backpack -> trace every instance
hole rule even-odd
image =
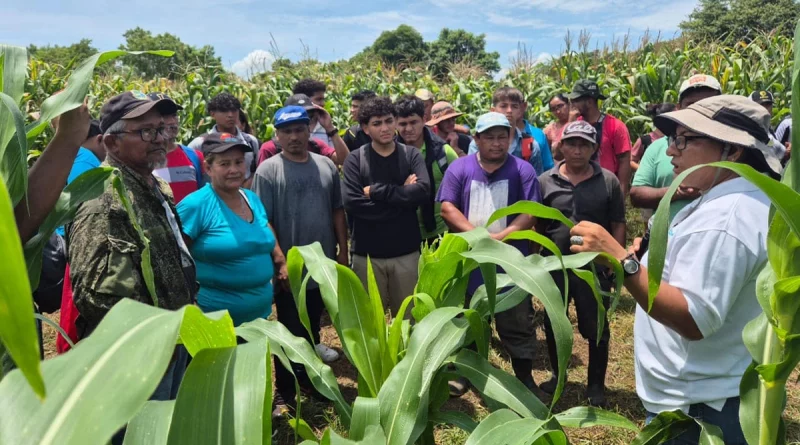
[[[534,140],[532,136],[526,133],[523,133],[521,144],[521,151],[522,157],[525,161],[529,161],[533,154]]]
[[[44,247],[42,254],[42,265],[39,285],[33,293],[33,298],[40,312],[45,313],[53,313],[61,309],[62,291],[67,261],[67,250],[66,243],[63,237],[57,233],[53,233]]]
[[[641,143],[642,153],[644,153],[651,143],[652,145],[653,139],[650,133],[643,135],[640,138]]]

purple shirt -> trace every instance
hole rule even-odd
[[[480,165],[477,159],[477,153],[455,160],[447,169],[438,192],[437,201],[453,203],[474,226],[483,226],[495,211],[523,200],[541,202],[540,185],[534,169],[529,163],[514,156],[508,156],[506,161],[499,169],[492,173],[487,173]],[[493,223],[487,228],[490,233],[498,233],[505,229],[517,215],[512,215]],[[523,240],[509,242],[527,256],[530,252],[530,242]],[[470,295],[478,286],[481,280],[474,280],[474,273],[468,289]],[[478,270],[477,277],[481,278]]]

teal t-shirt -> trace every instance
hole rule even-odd
[[[671,157],[667,153],[669,143],[667,137],[662,137],[653,141],[644,154],[632,182],[632,187],[643,186],[658,188],[669,187],[674,179],[673,165],[671,163]],[[673,201],[670,205],[670,222],[680,210],[691,202],[691,200],[683,200],[679,201]]]
[[[197,279],[200,284],[197,300],[201,309],[206,312],[228,310],[235,325],[270,316],[273,296],[273,288],[271,282],[274,273],[271,253],[275,245],[275,237],[269,227],[266,212],[258,197],[250,190],[243,190],[254,217],[252,222],[248,222],[237,215],[220,199],[209,183],[189,195],[178,204],[177,208],[185,234],[192,240],[190,251],[196,263]]]

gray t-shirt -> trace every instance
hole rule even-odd
[[[251,188],[260,198],[265,208],[269,221],[272,225],[281,248],[286,255],[290,248],[320,242],[325,253],[329,258],[334,259],[336,254],[336,239],[334,231],[333,218],[334,210],[342,208],[342,199],[339,173],[333,162],[328,158],[309,152],[309,159],[302,163],[287,160],[282,154],[270,158],[258,165]]]

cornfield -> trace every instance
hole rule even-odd
[[[273,131],[271,124],[273,114],[290,94],[293,84],[301,78],[310,77],[324,81],[328,86],[326,107],[341,131],[350,124],[349,111],[350,97],[359,90],[370,89],[393,98],[423,88],[431,90],[439,100],[447,100],[463,113],[462,122],[472,127],[479,115],[490,108],[492,92],[501,84],[518,87],[527,97],[529,120],[542,127],[552,119],[546,105],[553,94],[569,91],[579,78],[594,78],[608,97],[602,108],[626,122],[632,136],[648,132],[652,123],[644,114],[647,103],[676,102],[680,82],[694,72],[710,74],[718,78],[726,94],[748,94],[757,89],[770,89],[775,95],[774,124],[789,113],[792,65],[792,39],[781,36],[761,36],[748,43],[740,42],[732,46],[679,40],[660,42],[643,38],[635,50],[629,49],[627,43],[595,50],[590,49],[588,35],[580,34],[573,49],[573,39],[568,35],[565,40],[567,49],[562,56],[542,65],[516,63],[503,79],[495,80],[477,75],[473,69],[449,73],[446,82],[438,82],[421,67],[397,68],[377,62],[336,62],[323,64],[306,60],[290,71],[282,68],[247,81],[214,67],[187,68],[177,82],[163,79],[145,79],[117,74],[97,74],[89,92],[89,104],[96,114],[105,100],[120,92],[132,89],[165,92],[184,107],[182,118],[182,139],[187,141],[213,124],[205,109],[208,99],[223,91],[228,91],[240,99],[259,140],[270,139]],[[25,91],[23,113],[35,112],[44,99],[63,87],[70,70],[31,59]],[[41,149],[51,135],[45,132],[31,148]]]

